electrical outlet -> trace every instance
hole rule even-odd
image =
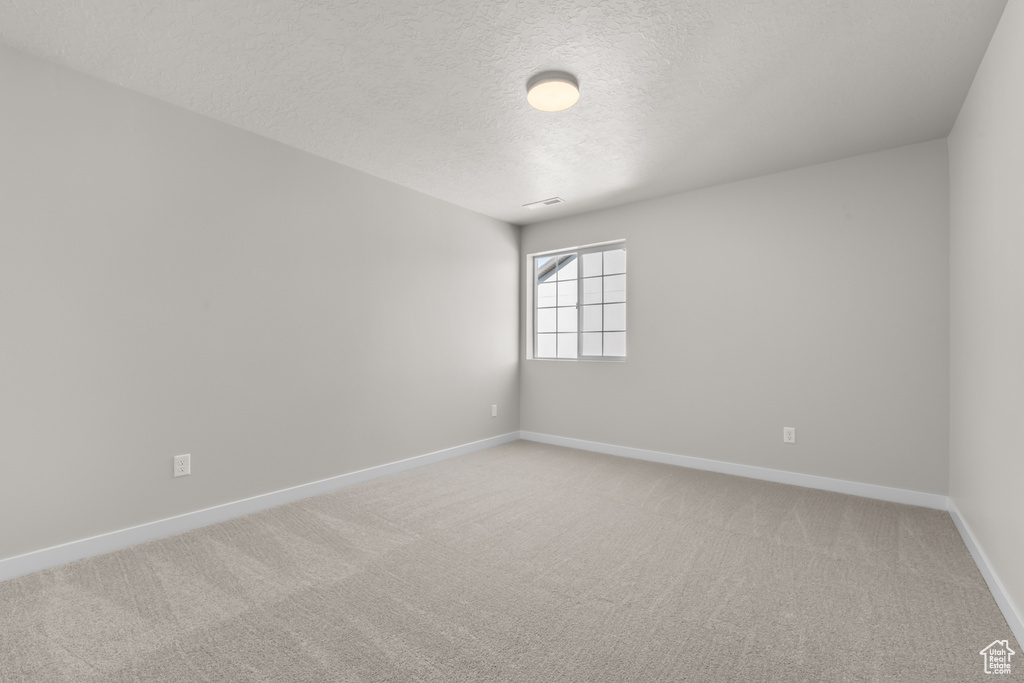
[[[175,456],[173,460],[173,476],[177,477],[190,475],[190,454]]]
[[[497,412],[498,406],[496,405],[492,405],[491,408],[491,416],[493,417],[497,417]]]
[[[796,443],[795,428],[791,427],[784,427],[784,437],[783,439],[784,443]]]

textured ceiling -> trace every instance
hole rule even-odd
[[[1006,0],[511,0],[378,0],[0,0],[0,42],[491,216],[520,224],[945,136],[953,124]],[[534,112],[525,101],[525,83],[532,74],[555,68],[576,74],[581,88],[580,104],[562,113]],[[521,205],[556,195],[567,203],[531,212]]]

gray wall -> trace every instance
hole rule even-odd
[[[1020,612],[1024,607],[1024,367],[1024,90],[1020,87],[1024,57],[1024,3],[1009,2],[948,141],[950,164],[951,257],[951,498],[978,541]]]
[[[516,228],[128,91],[0,47],[0,458],[0,558],[517,430],[518,426],[518,232]],[[192,453],[192,477],[172,479],[171,456]],[[499,404],[499,418],[490,418],[490,404]]]
[[[940,140],[620,207],[523,228],[523,254],[625,237],[628,250],[628,360],[624,363],[525,360],[522,371],[522,429],[535,432],[942,494],[948,489],[948,189],[946,143]],[[782,427],[797,427],[797,444],[782,444]]]

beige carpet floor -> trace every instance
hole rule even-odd
[[[154,542],[0,583],[0,681],[565,681],[574,682],[633,681],[886,681],[958,682],[985,679],[979,650],[998,637],[1020,651],[947,513],[520,441]]]

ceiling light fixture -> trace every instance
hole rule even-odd
[[[527,100],[532,107],[541,111],[555,112],[564,110],[573,106],[579,100],[579,91],[576,79],[568,73],[559,71],[548,71],[539,73],[530,78],[527,84]]]

